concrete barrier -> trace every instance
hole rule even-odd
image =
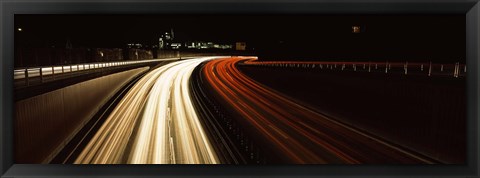
[[[63,148],[75,135],[100,109],[114,94],[135,77],[147,71],[150,67],[143,67],[113,74],[93,79],[26,99],[15,102],[15,117],[14,121],[15,125],[15,163],[47,163],[57,155]]]

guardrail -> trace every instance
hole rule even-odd
[[[239,64],[271,67],[294,68],[319,69],[329,70],[350,71],[377,72],[392,73],[403,73],[404,75],[413,74],[424,74],[430,76],[434,75],[439,76],[452,76],[456,78],[466,75],[467,69],[466,64],[462,64],[458,62],[454,63],[447,64],[435,63],[430,62],[426,63],[421,63],[417,62],[413,63],[405,62],[325,62],[287,61],[259,61],[255,59],[251,59]]]
[[[43,66],[20,68],[14,69],[14,79],[16,83],[22,83],[26,86],[29,86],[30,82],[33,78],[38,79],[39,77],[40,83],[44,83],[44,79],[48,77],[49,81],[56,80],[56,76],[82,71],[91,71],[99,69],[109,68],[123,66],[127,66],[137,64],[156,62],[175,60],[177,60],[180,58],[166,58],[164,59],[154,59],[134,61],[123,61],[109,62],[87,63],[81,64],[63,65],[47,66]]]

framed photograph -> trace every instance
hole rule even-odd
[[[462,177],[478,177],[478,73],[480,8],[477,1],[354,1],[262,1],[248,2],[226,1],[99,1],[1,1],[1,77],[1,177],[70,177],[87,176],[110,177],[120,176],[137,177],[149,176],[162,177],[336,177],[340,176],[433,177],[441,176]]]

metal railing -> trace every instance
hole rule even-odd
[[[329,62],[317,62],[295,61],[268,61],[248,60],[240,64],[248,65],[252,65],[269,67],[292,68],[303,68],[308,69],[329,70],[348,71],[369,72],[380,72],[388,74],[389,73],[401,73],[405,75],[414,74],[412,75],[443,76],[451,76],[457,78],[466,75],[467,70],[467,66],[458,62],[447,64],[449,63],[431,63],[433,62],[424,63],[414,62],[416,63],[402,62]]]
[[[30,82],[34,79],[42,84],[46,78],[49,81],[60,79],[58,76],[68,74],[74,73],[82,71],[93,71],[99,69],[116,67],[123,66],[127,66],[137,64],[166,61],[177,60],[180,58],[167,58],[163,59],[155,59],[132,61],[126,61],[104,62],[90,63],[78,64],[66,65],[44,66],[30,67],[20,68],[14,69],[14,80],[17,87],[19,83],[23,83],[24,86],[29,86]]]

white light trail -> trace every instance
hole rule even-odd
[[[173,62],[153,70],[140,79],[123,98],[85,148],[74,163],[81,164],[185,164],[217,164],[219,160],[200,122],[191,100],[189,90],[189,79],[195,67],[204,61],[214,59],[214,56]]]

